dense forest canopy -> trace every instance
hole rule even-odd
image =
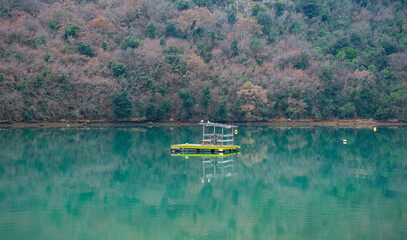
[[[220,121],[264,121],[277,118],[304,119],[372,118],[380,120],[392,119],[407,120],[407,0],[381,0],[280,0],[276,1],[216,0],[78,0],[74,1],[36,0],[1,0],[0,6],[0,120],[11,121],[83,119],[179,120],[208,118]]]

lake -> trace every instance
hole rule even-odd
[[[200,143],[202,130],[199,126],[165,127],[32,128],[12,129],[0,128],[0,239],[7,239],[362,239],[407,239],[407,128],[378,128],[376,132],[368,128],[284,128],[257,126],[240,126],[234,143],[241,145],[241,154],[218,157],[170,156],[170,143]],[[347,145],[341,142],[347,138]]]

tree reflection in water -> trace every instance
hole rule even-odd
[[[1,129],[0,134],[0,236],[4,239],[134,238],[139,239],[325,239],[403,239],[407,234],[407,128],[378,128],[376,133],[370,129],[241,127],[235,143],[241,146],[241,155],[203,159],[199,157],[171,157],[168,146],[175,142],[200,142],[201,127],[193,127],[166,127],[31,129]],[[342,145],[342,139],[348,139],[348,145]]]

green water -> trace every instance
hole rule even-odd
[[[202,159],[198,157],[178,157],[170,155],[170,143],[200,142],[201,127],[153,127],[103,128],[0,129],[0,239],[280,239],[407,239],[407,128],[378,128],[377,133],[370,129],[302,128],[240,127],[235,142],[241,145],[241,154],[222,158]],[[347,145],[342,144],[342,139],[347,139]]]

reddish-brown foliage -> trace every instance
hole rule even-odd
[[[240,40],[245,38],[249,38],[253,37],[254,34],[261,31],[262,27],[263,26],[259,25],[255,19],[248,17],[244,18],[242,18],[237,21],[236,26],[236,36],[238,40]]]
[[[100,16],[98,16],[90,22],[90,26],[96,28],[100,29],[102,31],[110,31],[114,29],[114,25],[112,23],[102,16],[98,15]]]
[[[176,21],[178,24],[179,28],[183,31],[188,30],[186,31],[192,32],[198,28],[201,27],[208,29],[212,28],[215,23],[215,19],[213,14],[206,8],[202,7],[195,7],[197,8],[187,10],[182,12]]]
[[[263,105],[267,103],[267,91],[261,87],[253,84],[249,81],[245,83],[244,83],[240,89],[237,93],[237,97],[242,101],[241,109],[246,115],[247,120],[248,119],[253,119],[253,113],[252,111],[258,106],[259,106]]]

